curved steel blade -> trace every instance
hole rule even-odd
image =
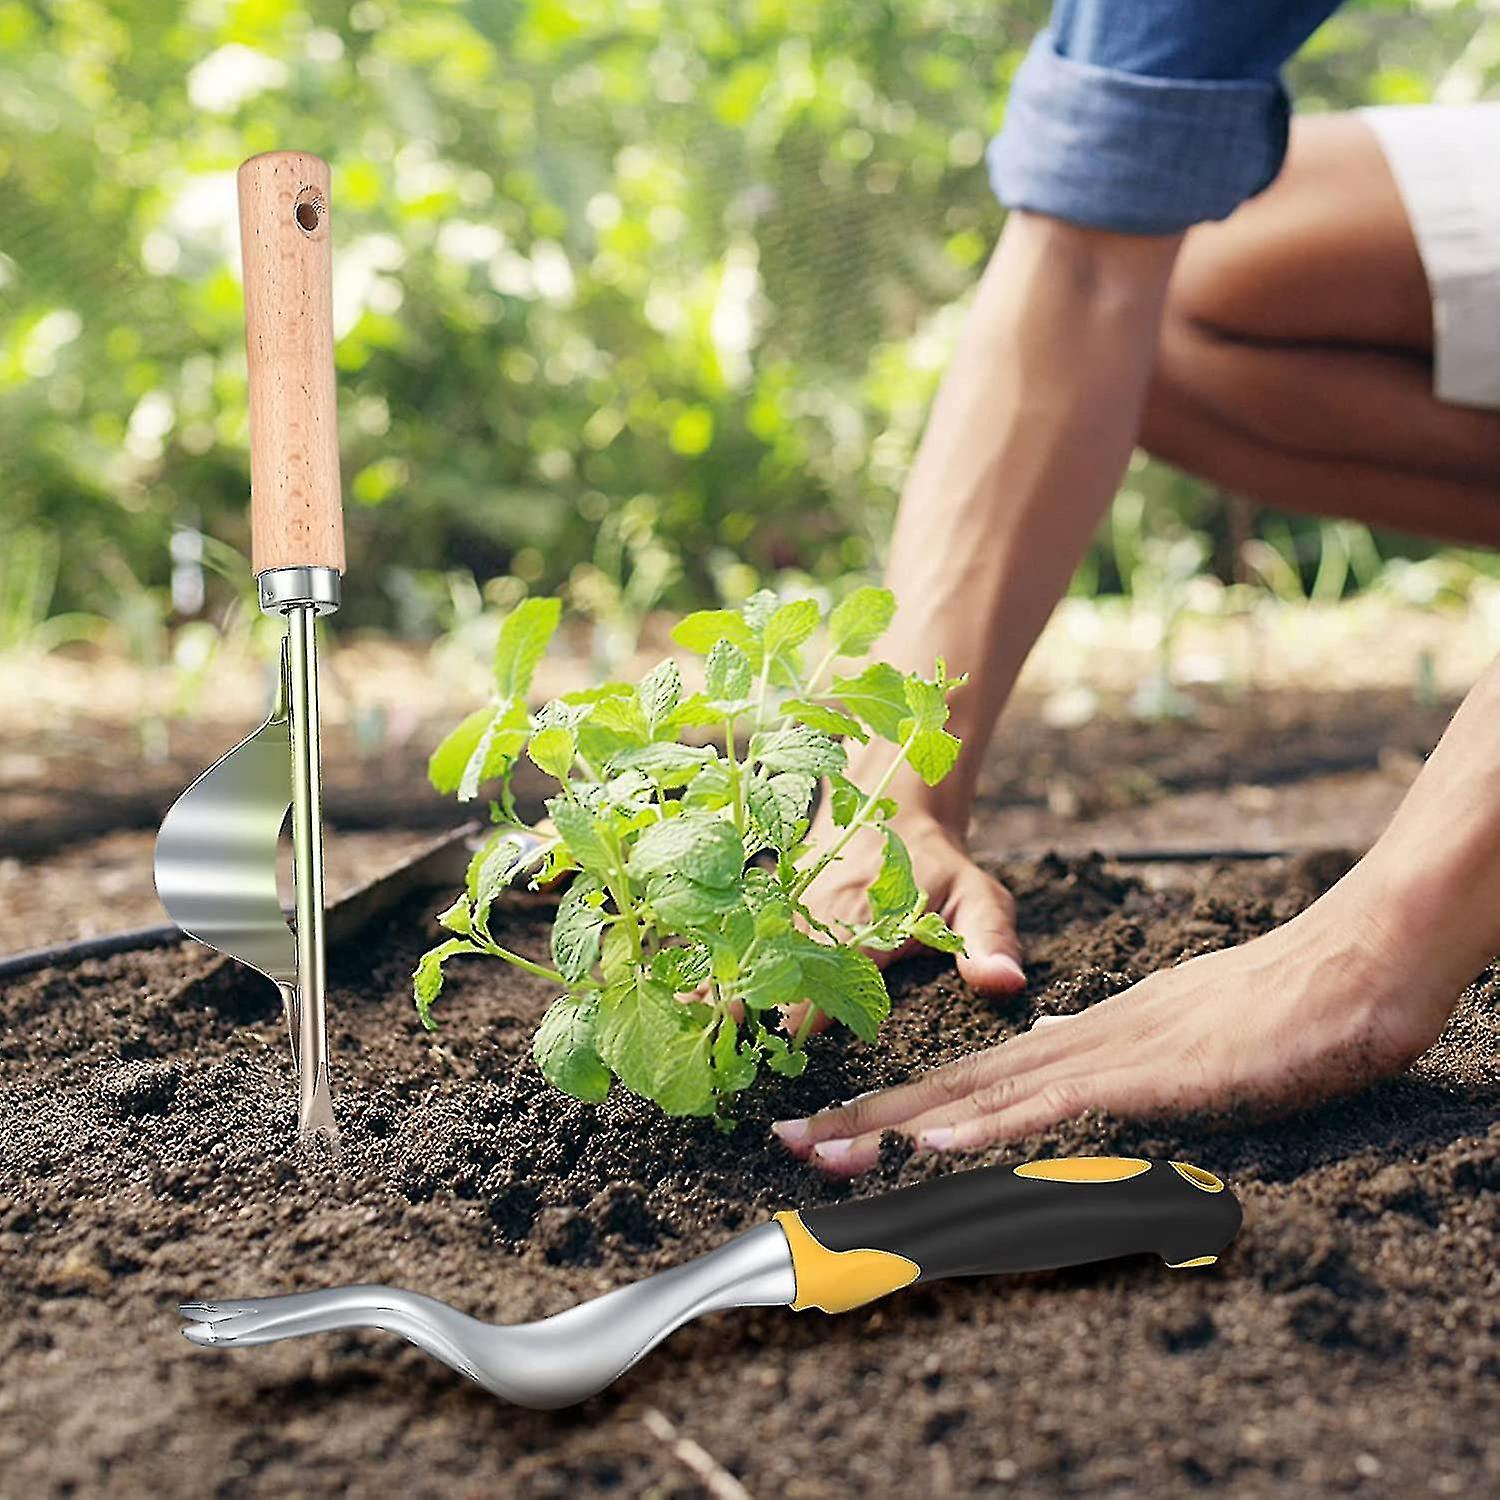
[[[265,723],[192,782],[167,812],[158,834],[155,849],[155,883],[160,900],[170,917],[189,935],[264,974],[284,989],[297,983],[296,943],[282,910],[277,889],[278,849],[282,827],[291,802],[291,732],[284,705],[279,703]]]

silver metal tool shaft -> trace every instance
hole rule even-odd
[[[291,762],[291,808],[297,985],[288,1016],[299,1079],[299,1130],[304,1137],[320,1137],[337,1143],[328,1070],[320,726],[316,633],[319,614],[333,613],[339,603],[339,574],[326,568],[284,568],[264,571],[258,578],[262,608],[268,613],[285,615]]]

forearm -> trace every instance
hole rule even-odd
[[[1132,450],[1150,377],[1166,289],[1180,238],[1116,235],[1080,229],[1048,219],[1013,213],[987,271],[935,405],[903,497],[891,546],[889,580],[898,597],[898,612],[888,643],[891,657],[901,668],[929,670],[936,655],[970,676],[970,686],[955,698],[952,729],[966,742],[959,766],[944,785],[931,793],[913,783],[900,789],[904,805],[921,805],[952,825],[965,823],[986,744],[1022,664],[1113,497]]]

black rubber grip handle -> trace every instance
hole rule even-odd
[[[816,1243],[828,1252],[875,1251],[913,1263],[918,1271],[904,1282],[1059,1268],[1141,1253],[1154,1253],[1173,1266],[1209,1264],[1231,1243],[1242,1222],[1242,1211],[1236,1196],[1216,1177],[1200,1167],[1158,1159],[1076,1156],[1015,1167],[1000,1165],[957,1173],[881,1196],[803,1211],[797,1217]]]

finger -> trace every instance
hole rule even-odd
[[[806,1160],[821,1143],[872,1136],[877,1142],[882,1131],[893,1129],[907,1132],[910,1122],[955,1108],[981,1090],[1003,1088],[1026,1073],[1090,1051],[1110,1030],[1097,1010],[1068,1018],[1073,1024],[1035,1029],[991,1048],[944,1065],[902,1085],[874,1092],[805,1119],[776,1121],[771,1128],[785,1147],[798,1157]]]
[[[1013,898],[998,881],[976,866],[969,865],[957,876],[942,913],[946,922],[964,941],[966,951],[957,957],[958,971],[977,993],[994,996],[1013,994],[1025,988],[1026,978],[1021,962],[1021,948],[1015,929],[1015,908]]]
[[[889,1126],[910,1139],[918,1149],[971,1149],[962,1145],[963,1135],[977,1124],[1020,1109],[1064,1078],[1088,1080],[1099,1076],[1097,1048],[1088,1044],[1048,1061],[1036,1048],[1026,1050],[1028,1061],[1005,1072],[999,1072],[964,1096]],[[868,1169],[878,1160],[884,1130],[877,1129],[849,1138],[834,1138],[815,1143],[810,1157],[815,1165],[835,1175],[847,1175]],[[1014,1043],[996,1051],[1010,1051],[1013,1059],[1023,1054]]]
[[[1044,1070],[1033,1081],[1033,1087],[1006,1107],[924,1132],[923,1145],[930,1150],[970,1152],[987,1146],[1032,1135],[1095,1110],[1108,1110],[1128,1117],[1146,1106],[1157,1093],[1136,1069],[1102,1073],[1096,1069],[1084,1073],[1059,1067]]]

